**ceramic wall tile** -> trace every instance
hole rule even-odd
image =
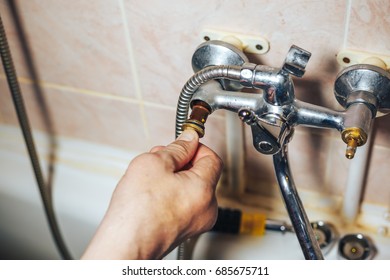
[[[323,187],[327,189],[329,193],[335,195],[342,196],[345,191],[349,174],[350,166],[352,161],[345,157],[346,145],[341,139],[340,137],[329,139],[330,149],[327,156],[328,157],[326,171],[324,175],[325,180]]]
[[[375,53],[380,53],[390,55],[390,20],[389,16],[390,10],[390,2],[386,0],[378,0],[374,1],[364,0],[355,0],[351,2],[351,9],[350,18],[347,41],[347,47],[350,48]]]
[[[111,145],[115,147],[138,151],[146,150],[143,124],[140,120],[140,114],[139,105],[114,99],[98,97],[90,95],[76,93],[58,89],[43,88],[44,94],[43,99],[48,107],[48,114],[42,114],[42,101],[39,100],[30,85],[22,84],[21,88],[24,98],[26,108],[29,115],[32,127],[41,130],[48,131],[47,120],[49,120],[56,134],[69,137],[82,139],[88,141]],[[16,115],[4,80],[1,80],[1,110],[5,123],[17,125]]]
[[[213,28],[248,34],[257,34],[267,37],[271,45],[270,53],[260,57],[254,57],[255,62],[266,63],[272,66],[280,67],[288,50],[292,44],[296,44],[312,52],[313,55],[308,67],[307,76],[313,83],[321,83],[325,78],[326,82],[337,73],[335,57],[343,41],[346,3],[342,1],[324,1],[320,2],[296,1],[255,1],[251,0],[237,1],[203,0],[194,2],[174,0],[169,3],[155,0],[149,1],[136,1],[124,0],[130,28],[130,33],[134,46],[134,51],[137,55],[137,59],[143,95],[146,100],[165,104],[171,106],[176,104],[178,95],[183,85],[192,74],[191,65],[191,57],[194,50],[201,42],[199,36],[203,28]]]
[[[123,19],[118,1],[108,1],[100,0],[91,2],[85,1],[41,1],[34,0],[30,1],[15,1],[19,12],[19,16],[23,24],[35,66],[42,81],[116,95],[126,96],[136,98],[136,94],[133,86],[134,82],[131,69],[131,63],[127,46]],[[11,43],[11,47],[18,45],[14,28],[8,25]],[[23,63],[19,52],[15,52],[15,60],[17,64]],[[19,75],[26,77],[31,76],[24,68]],[[1,4],[3,9],[6,1],[2,0]],[[7,24],[11,22],[7,14]]]
[[[167,108],[145,105],[146,118],[148,127],[149,140],[148,138],[148,146],[152,147],[161,145],[165,146],[172,142],[175,138],[175,116],[176,112],[173,108],[165,107]]]
[[[297,188],[309,189],[321,193],[327,193],[327,189],[325,185],[325,179],[327,164],[329,153],[329,138],[311,133],[301,133],[298,129],[289,145],[289,152],[290,166]]]
[[[384,147],[390,148],[390,144],[389,140],[390,134],[390,115],[386,115],[381,117],[375,118],[374,122],[373,135],[371,135],[373,138],[374,144],[377,145]]]
[[[386,148],[377,145],[373,145],[368,155],[367,170],[362,192],[362,198],[364,202],[375,203],[385,205],[390,205],[390,194],[389,189],[386,183],[388,176],[389,178],[388,172],[390,163],[388,159],[389,158],[390,150]],[[345,152],[345,144],[335,138],[333,141],[331,150],[329,156],[329,161],[326,184],[325,188],[329,188],[331,194],[339,195],[343,196],[347,186],[349,173],[355,171],[350,169],[353,168],[352,161],[345,158],[344,154]],[[357,153],[359,153],[359,149],[358,147]],[[356,158],[352,160],[358,160]]]
[[[371,153],[371,159],[369,165],[366,182],[364,190],[364,201],[367,202],[384,205],[390,208],[390,190],[388,182],[389,180],[390,160],[389,162],[390,154],[390,150],[379,147],[374,147]]]

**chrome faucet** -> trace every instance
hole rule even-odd
[[[251,127],[254,147],[260,153],[273,155],[275,172],[293,227],[306,259],[323,259],[323,256],[296,189],[289,165],[287,154],[287,145],[292,138],[295,127],[299,125],[335,129],[339,131],[343,140],[347,145],[346,158],[353,159],[357,147],[366,143],[372,121],[375,117],[388,113],[390,109],[390,74],[379,67],[361,64],[346,68],[337,77],[334,90],[337,101],[346,109],[342,111],[336,111],[300,101],[295,98],[294,85],[291,76],[302,77],[311,54],[295,45],[291,47],[281,69],[250,63],[244,53],[232,45],[221,41],[209,41],[200,45],[195,52],[192,59],[194,74],[183,87],[178,103],[176,123],[176,137],[185,129],[195,129],[202,138],[205,130],[205,123],[209,114],[219,109],[223,109],[236,112],[241,120]],[[261,89],[260,93],[245,93],[240,91],[243,87]],[[188,113],[191,105],[192,111],[188,119]]]

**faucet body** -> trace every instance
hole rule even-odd
[[[240,69],[240,84],[245,87],[261,89],[262,93],[247,93],[224,90],[221,84],[209,82],[198,89],[192,98],[192,102],[197,100],[206,102],[213,111],[221,109],[237,112],[242,119],[252,126],[253,139],[259,139],[253,143],[258,152],[268,154],[274,154],[280,150],[286,134],[292,132],[295,126],[301,125],[312,127],[334,129],[340,132],[344,141],[348,144],[348,141],[356,142],[352,148],[365,144],[373,119],[378,114],[378,97],[372,93],[358,89],[351,91],[346,101],[336,94],[337,99],[346,109],[342,112],[300,101],[295,98],[293,81],[288,72],[283,69],[273,68],[266,66],[257,66],[246,62]],[[261,141],[265,147],[263,139],[258,135],[266,131],[265,126],[280,127],[280,132],[273,136],[279,144],[278,149],[267,151],[259,147]],[[364,66],[371,71],[378,71],[382,77],[388,79],[389,74],[374,66]],[[352,158],[355,151],[349,155],[349,145],[345,156]],[[380,114],[387,113],[387,109],[380,109]],[[245,121],[248,114],[252,116],[249,122]],[[354,67],[348,70],[354,72],[358,68]],[[339,80],[344,78],[341,74]],[[387,86],[382,91],[388,90]]]
[[[299,125],[322,128],[335,129],[340,132],[343,140],[347,145],[346,158],[353,158],[357,147],[365,144],[374,116],[387,113],[390,108],[390,74],[378,67],[367,65],[359,65],[350,67],[341,72],[336,79],[335,88],[336,99],[346,110],[338,111],[300,101],[295,98],[294,85],[292,76],[302,77],[307,63],[310,57],[310,53],[296,46],[292,46],[281,68],[277,68],[249,63],[246,58],[236,59],[243,56],[238,50],[226,43],[209,41],[199,46],[193,57],[193,62],[203,67],[193,67],[197,72],[186,84],[181,93],[178,104],[176,128],[176,137],[180,134],[183,128],[199,123],[187,117],[190,104],[205,104],[209,113],[222,109],[228,110],[237,113],[240,119],[251,127],[254,147],[260,153],[273,155],[275,172],[286,207],[299,242],[306,259],[324,259],[295,186],[288,162],[287,144],[291,141],[295,127]],[[260,89],[260,93],[246,93],[238,91],[244,87]],[[209,63],[210,57],[208,49],[217,46],[225,51],[220,52],[212,48],[213,61]],[[219,53],[228,62],[224,66],[222,57],[214,58]],[[216,61],[223,62],[217,66]],[[206,62],[199,63],[203,58]],[[232,66],[229,61],[235,61]]]

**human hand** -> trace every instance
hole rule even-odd
[[[169,145],[155,147],[148,153],[141,154],[133,160],[115,190],[111,200],[109,208],[98,230],[83,256],[84,259],[156,259],[161,258],[173,248],[190,237],[197,235],[210,229],[214,225],[217,215],[217,204],[215,194],[215,188],[221,173],[222,161],[211,149],[199,143],[198,135],[193,130],[185,130],[178,139]]]

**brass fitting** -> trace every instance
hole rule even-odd
[[[202,101],[195,101],[192,105],[192,111],[189,118],[183,123],[182,127],[183,131],[187,129],[191,129],[196,131],[198,134],[200,139],[204,136],[205,132],[205,127],[204,125],[206,121],[210,113],[211,115],[211,110],[208,104]]]
[[[356,152],[356,148],[363,145],[367,142],[367,135],[365,131],[360,128],[356,127],[349,127],[351,128],[346,128],[342,133],[342,140],[347,144],[346,153],[347,154],[345,154],[348,159],[352,159],[354,156]]]

